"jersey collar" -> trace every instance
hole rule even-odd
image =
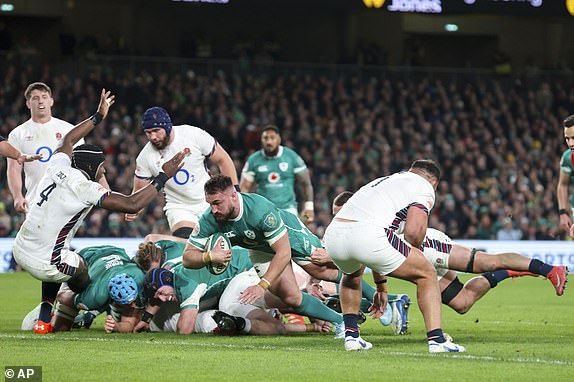
[[[278,151],[276,155],[274,156],[269,156],[265,154],[265,150],[263,149],[261,149],[263,156],[267,158],[277,158],[282,156],[283,151],[283,147],[281,144],[278,149]]]
[[[238,197],[239,201],[239,207],[240,209],[239,213],[237,217],[230,220],[236,222],[242,219],[244,211],[244,203],[242,194],[239,192],[237,192]]]

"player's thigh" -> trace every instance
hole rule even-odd
[[[454,244],[451,249],[450,254],[448,261],[448,268],[453,270],[460,271],[466,271],[471,257],[471,250],[468,248],[460,245]]]
[[[263,297],[252,304],[243,304],[239,301],[243,291],[247,288],[258,283],[260,279],[255,271],[252,269],[242,273],[234,277],[225,289],[220,298],[219,303],[219,310],[234,316],[246,317],[248,313],[255,309],[265,308],[265,303]]]
[[[186,222],[187,225],[191,224],[194,225],[198,222],[199,218],[208,206],[208,203],[201,203],[199,204],[186,205],[176,204],[169,204],[164,208],[166,217],[170,228],[172,232],[176,229],[182,227],[182,222]]]
[[[403,263],[397,268],[393,272],[389,273],[390,276],[410,281],[412,281],[423,278],[430,278],[428,277],[436,278],[436,270],[428,260],[424,256],[421,251],[415,248],[410,248],[408,255]]]

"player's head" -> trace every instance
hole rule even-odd
[[[81,171],[91,180],[97,182],[105,174],[105,170],[103,164],[105,156],[101,148],[97,146],[89,144],[82,144],[73,149],[71,160],[73,167]]]
[[[279,130],[275,125],[268,125],[263,128],[261,136],[261,141],[262,147],[264,151],[267,156],[273,156],[277,155],[279,148],[280,143],[281,145],[281,138]]]
[[[155,106],[147,109],[144,113],[142,119],[142,127],[149,141],[159,150],[163,149],[170,143],[170,136],[172,129],[172,124],[171,119],[167,111],[161,107]]]
[[[154,268],[146,273],[143,285],[143,297],[147,304],[153,305],[157,305],[163,302],[167,302],[176,301],[174,286],[174,274],[169,270],[161,268]]]
[[[128,305],[135,301],[138,295],[138,288],[137,284],[134,279],[130,276],[126,274],[120,274],[113,277],[108,284],[109,296],[115,303],[123,305]]]
[[[436,191],[441,176],[441,172],[440,168],[437,163],[433,160],[429,159],[421,159],[413,162],[409,170],[418,174],[426,178],[432,185]]]
[[[227,176],[218,174],[212,177],[205,183],[204,188],[206,200],[211,205],[211,212],[218,222],[224,222],[237,217],[239,209],[239,204],[238,195],[233,185],[231,178]]]
[[[333,215],[337,214],[346,202],[353,196],[353,192],[348,191],[344,191],[337,195],[333,201],[332,210]]]
[[[134,258],[135,263],[145,272],[153,268],[160,267],[165,261],[165,254],[161,247],[150,241],[148,241],[139,244],[136,254]]]
[[[42,118],[47,116],[51,116],[51,108],[54,103],[50,87],[44,83],[40,82],[34,82],[27,87],[24,93],[27,107],[30,109],[33,118]]]
[[[565,139],[567,144],[570,149],[574,149],[574,115],[570,115],[563,121],[564,133]]]

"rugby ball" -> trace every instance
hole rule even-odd
[[[214,245],[219,245],[221,249],[227,250],[231,250],[231,243],[227,237],[220,233],[215,233],[209,237],[206,244],[205,250],[210,251],[216,246]],[[220,264],[215,264],[210,262],[207,266],[208,271],[215,275],[219,275],[226,271],[229,264],[229,262],[222,265]]]

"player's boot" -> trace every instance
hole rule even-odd
[[[556,295],[561,296],[563,295],[565,287],[567,282],[568,268],[563,265],[558,266],[553,266],[552,270],[548,273],[547,278],[551,283],[555,287]]]
[[[388,303],[386,308],[382,315],[379,319],[379,321],[382,325],[387,326],[392,323],[394,313],[394,309],[390,302]]]
[[[539,275],[530,272],[524,271],[519,271],[507,270],[509,276],[513,278],[527,276],[538,277]]]
[[[333,323],[335,334],[334,338],[337,339],[341,339],[345,338],[345,333],[346,331],[344,322],[339,323],[341,324]]]
[[[34,333],[37,334],[43,334],[52,333],[53,329],[51,323],[47,323],[40,320],[38,320],[34,326]]]
[[[454,343],[448,340],[442,343],[439,343],[433,340],[428,340],[429,350],[430,353],[440,353],[455,352],[459,353],[461,352],[465,352],[465,348],[462,346]]]
[[[213,331],[214,334],[219,334],[225,336],[229,336],[238,335],[245,327],[246,323],[244,318],[232,316],[224,312],[220,311],[216,311],[212,317],[218,326]]]
[[[410,298],[406,294],[402,294],[398,299],[391,302],[392,310],[392,318],[391,325],[396,335],[405,335],[408,331],[408,312],[411,302]]]
[[[87,311],[83,313],[76,316],[72,327],[75,328],[84,328],[89,329],[91,326],[96,316],[92,313],[89,311]]]
[[[347,336],[346,338],[345,336],[345,341],[344,345],[346,351],[367,350],[371,349],[373,346],[371,343],[364,340],[360,337],[356,338],[351,336]]]
[[[288,313],[283,315],[283,319],[287,322],[285,323],[294,324],[305,324],[305,318],[302,316],[298,314],[290,313]]]

